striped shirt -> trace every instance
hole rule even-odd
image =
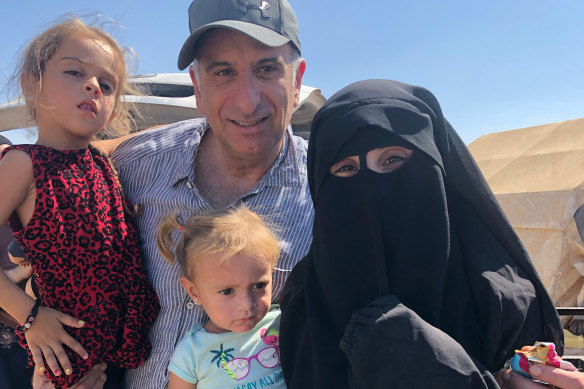
[[[157,227],[163,216],[174,213],[186,217],[201,211],[208,211],[213,208],[208,201],[200,195],[194,183],[194,167],[197,148],[207,126],[205,119],[192,119],[140,134],[122,143],[112,157],[120,175],[126,193],[132,203],[143,205],[143,214],[138,218],[139,238],[148,275],[160,299],[161,311],[149,333],[153,349],[147,361],[137,369],[128,371],[126,375],[126,387],[132,389],[159,389],[165,387],[168,381],[167,367],[176,345],[195,322],[207,320],[203,310],[192,302],[179,283],[180,269],[176,261],[171,267],[158,252],[155,238]],[[277,302],[284,283],[292,268],[308,251],[312,237],[313,209],[306,176],[306,160],[307,144],[304,139],[293,135],[289,127],[280,154],[274,163],[251,191],[234,202],[233,205],[243,204],[276,225],[282,251],[274,275],[273,299]]]

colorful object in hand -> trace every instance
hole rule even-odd
[[[554,343],[536,342],[530,350],[516,350],[516,355],[509,360],[510,369],[528,378],[533,379],[533,378],[529,373],[530,366],[534,364],[544,364],[560,368],[561,359],[556,352]]]

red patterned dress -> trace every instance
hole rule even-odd
[[[120,192],[111,168],[104,158],[88,149],[63,151],[40,145],[19,145],[12,148],[26,152],[32,160],[36,189],[36,202],[33,214],[27,226],[23,229],[14,213],[10,221],[15,236],[32,265],[42,304],[85,321],[85,326],[80,329],[66,327],[67,331],[78,340],[89,354],[89,358],[84,360],[71,350],[67,349],[73,368],[73,375],[55,377],[46,370],[56,387],[68,387],[83,377],[92,366],[101,361],[125,368],[137,368],[148,356],[151,348],[147,336],[148,330],[160,310],[158,299],[146,275],[138,245],[137,229],[134,222],[124,214]],[[23,336],[20,343],[26,347],[26,341]]]

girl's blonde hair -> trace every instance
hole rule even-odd
[[[65,40],[73,36],[93,39],[104,43],[112,49],[115,59],[115,70],[118,86],[115,92],[115,104],[113,113],[114,117],[105,131],[112,137],[124,135],[130,132],[135,123],[132,115],[138,114],[133,104],[125,99],[125,95],[136,95],[141,93],[128,82],[129,72],[127,67],[126,56],[135,55],[131,49],[122,49],[110,35],[101,29],[86,24],[74,16],[69,15],[67,19],[49,28],[37,36],[26,46],[21,55],[14,78],[21,80],[26,83],[29,87],[24,96],[29,113],[34,121],[36,118],[37,108],[39,104],[39,97],[43,82],[43,77],[47,62],[52,58]]]
[[[162,256],[172,264],[177,259],[183,272],[190,280],[194,280],[194,266],[202,257],[218,253],[222,254],[221,262],[224,263],[236,255],[243,254],[254,257],[260,262],[268,264],[273,270],[275,266],[280,253],[279,241],[266,222],[259,216],[244,206],[200,216],[192,216],[183,224],[176,215],[168,216],[161,221],[157,233],[157,246]],[[177,240],[173,239],[177,230],[179,235]]]

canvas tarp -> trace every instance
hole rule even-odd
[[[584,243],[581,236],[584,236],[584,207],[579,211],[584,202],[584,118],[545,125],[484,135],[468,146],[511,223],[525,246],[556,306],[584,306]]]

